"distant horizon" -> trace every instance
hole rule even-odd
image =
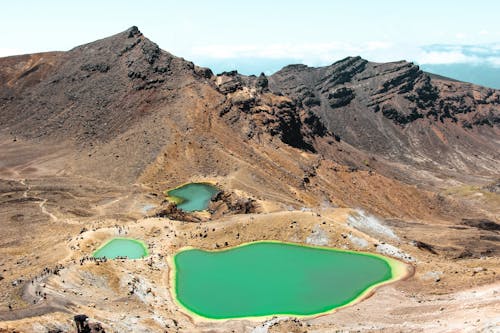
[[[214,59],[206,63],[200,63],[184,57],[180,54],[172,54],[175,56],[183,58],[199,66],[209,68],[214,74],[218,74],[235,70],[239,73],[245,75],[254,75],[258,76],[262,73],[269,76],[277,72],[286,66],[299,64],[314,67],[319,67],[328,66],[346,58],[344,57],[320,64],[313,65],[304,63],[297,59],[276,59],[254,58],[241,58],[230,61],[222,59]],[[391,61],[406,61],[414,63],[420,67],[423,71],[455,80],[476,84],[495,89],[500,89],[500,67],[483,63],[456,63],[434,64],[422,64],[406,59],[399,59]],[[67,52],[76,47],[90,43],[103,38],[101,38],[76,45],[67,50],[57,50],[18,54],[9,55],[5,57],[50,52]],[[367,59],[361,56],[364,59],[371,62],[380,62]],[[347,57],[355,57],[360,56],[352,54]],[[168,49],[161,48],[165,51],[170,52]],[[104,38],[114,35],[113,34]],[[267,70],[262,69],[267,68]],[[116,33],[125,31],[125,30]]]
[[[388,62],[402,60],[413,62],[425,68],[448,68],[452,65],[466,67],[477,66],[490,69],[496,73],[500,71],[500,26],[496,15],[500,10],[500,2],[495,0],[481,0],[469,2],[422,0],[418,2],[391,0],[372,1],[368,0],[337,1],[331,0],[311,0],[307,2],[278,0],[273,1],[257,0],[250,2],[188,0],[181,2],[171,0],[159,1],[147,0],[138,5],[134,2],[123,0],[68,2],[60,0],[35,1],[26,0],[21,2],[7,2],[0,14],[0,27],[4,33],[0,47],[0,57],[19,54],[53,51],[62,51],[115,34],[135,25],[150,39],[166,51],[218,72],[235,69],[244,74],[273,73],[289,63],[298,63],[310,66],[325,66],[348,56],[360,56],[372,62]]]

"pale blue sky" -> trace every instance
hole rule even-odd
[[[28,1],[18,0],[2,2],[0,17],[0,56],[55,50],[63,50],[120,32],[135,24],[146,36],[166,50],[202,65],[211,67],[217,71],[233,67],[249,71],[272,71],[289,62],[300,62],[312,65],[325,65],[349,55],[360,55],[372,61],[387,61],[405,59],[422,63],[465,63],[484,62],[500,67],[500,0],[455,1],[441,0],[400,1],[394,0],[309,0],[305,1],[281,0],[254,0],[250,1],[222,0],[106,1],[102,0],[72,1]]]

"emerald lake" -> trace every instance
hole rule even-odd
[[[114,259],[117,257],[126,257],[130,259],[139,259],[147,256],[148,252],[147,248],[143,242],[137,240],[125,238],[115,238],[105,244],[95,252],[94,251],[93,257],[97,258],[101,258],[105,257],[109,259]]]
[[[176,203],[178,208],[186,212],[199,211],[207,209],[209,203],[212,197],[220,191],[216,187],[209,184],[203,183],[190,183],[171,190],[167,192],[168,197],[174,202]]]
[[[307,316],[324,313],[352,302],[378,284],[397,279],[396,272],[401,270],[403,264],[380,255],[270,241],[247,243],[230,249],[215,251],[207,251],[196,249],[181,250],[174,257],[174,269],[171,278],[176,300],[191,313],[210,319],[222,319],[279,315]]]

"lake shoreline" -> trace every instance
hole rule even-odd
[[[327,315],[335,312],[339,310],[356,304],[374,295],[377,289],[387,285],[406,280],[415,274],[415,267],[399,259],[388,257],[375,253],[360,251],[347,250],[323,246],[313,246],[299,243],[287,242],[276,240],[263,240],[259,241],[247,242],[232,247],[217,249],[200,249],[190,246],[181,247],[172,257],[167,259],[170,269],[168,287],[175,304],[194,322],[219,322],[233,320],[241,320],[258,321],[267,320],[277,316],[282,317],[309,318],[315,318]],[[238,317],[218,318],[206,317],[191,310],[180,301],[177,294],[177,267],[175,263],[175,257],[179,254],[186,251],[195,249],[205,252],[226,252],[234,249],[257,244],[266,243],[290,245],[299,247],[319,249],[335,252],[364,255],[380,259],[387,263],[391,271],[391,278],[374,284],[368,287],[356,297],[347,303],[333,308],[326,311],[305,315],[289,313],[275,313],[267,315],[247,316]]]

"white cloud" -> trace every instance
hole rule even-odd
[[[425,64],[451,64],[458,63],[481,64],[486,64],[498,67],[500,66],[500,43],[495,43],[493,44],[465,45],[454,45],[440,44],[423,46],[415,58],[418,63]]]
[[[476,46],[470,46],[466,48],[468,52],[473,54],[484,55],[491,54],[494,50],[494,49],[490,47]]]
[[[460,63],[473,62],[479,60],[475,57],[467,56],[462,53],[463,52],[457,51],[433,51],[429,52],[424,52],[417,57],[417,62],[424,64],[445,64]]]
[[[457,63],[486,64],[496,67],[500,67],[500,43],[482,44],[436,44],[417,47],[410,44],[394,44],[384,41],[369,41],[364,43],[338,42],[310,43],[247,44],[233,45],[227,44],[196,46],[190,49],[193,58],[203,59],[209,63],[211,58],[220,61],[233,61],[235,66],[246,59],[265,60],[284,60],[302,63],[312,66],[320,66],[328,64],[348,56],[360,55],[366,59],[378,62],[385,62],[399,60],[413,61],[419,64],[453,64]]]
[[[487,61],[491,64],[496,67],[500,67],[500,57],[489,57],[488,59],[487,57]]]
[[[192,55],[220,59],[243,58],[258,58],[277,59],[286,58],[301,59],[305,61],[330,61],[335,59],[340,55],[355,55],[368,52],[372,52],[390,48],[393,44],[383,41],[371,41],[361,44],[355,44],[343,42],[315,43],[300,43],[294,44],[290,43],[270,44],[215,45],[194,46],[191,50]]]

